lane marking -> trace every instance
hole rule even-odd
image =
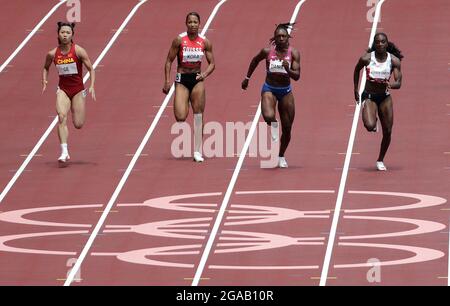
[[[361,100],[357,105],[354,113],[352,126],[343,169],[334,212],[332,224],[329,237],[320,280],[320,286],[325,286],[328,275],[329,267],[331,259],[337,228],[339,218],[342,205],[343,197],[347,178],[350,168],[350,164],[356,133],[361,105]],[[371,46],[377,29],[377,25],[381,11],[381,7],[385,0],[380,0],[377,4],[369,40],[368,46]],[[361,94],[365,86],[366,80],[365,70],[364,68],[359,89],[359,93]]]
[[[58,116],[52,116],[54,119],[27,157],[13,177],[9,182],[0,195],[0,205],[9,191],[35,155],[49,135],[55,127],[58,121]],[[94,63],[93,68],[95,69],[109,50],[114,43],[121,32],[117,31],[113,37],[112,37],[107,45]],[[140,0],[140,1],[127,17],[122,24],[120,28],[124,27],[128,22],[134,14],[138,7],[148,0]],[[83,79],[83,83],[86,83],[90,76],[89,71]],[[66,2],[65,0],[59,4]]]
[[[0,72],[2,72],[4,68],[8,65],[21,50],[34,35],[38,32],[40,28],[47,20],[63,3],[67,2],[67,0],[60,0],[60,2],[55,5],[33,29],[16,49],[0,67]]]
[[[112,196],[108,202],[105,209],[95,227],[81,253],[72,269],[64,286],[69,286],[73,280],[81,266],[94,241],[105,221],[111,209],[119,195],[132,170],[143,150],[149,140],[171,97],[174,92],[174,85],[173,83],[168,94],[165,98],[157,114],[143,139],[135,153]],[[201,33],[201,36],[205,34],[209,26],[222,4],[228,0],[221,0],[215,7],[208,19]],[[144,0],[136,6],[124,22],[120,28],[124,28],[126,24],[139,7],[141,5],[148,0]],[[116,33],[117,35],[120,31]]]
[[[206,264],[208,258],[215,240],[226,209],[231,196],[239,174],[240,170],[242,166],[251,141],[256,129],[261,113],[261,101],[259,101],[257,110],[255,114],[247,137],[243,147],[239,155],[240,155],[229,184],[220,207],[220,209],[216,219],[214,225],[203,252],[192,283],[192,286],[198,286],[200,279]],[[306,0],[302,0],[298,2],[295,8],[291,18],[290,23],[294,23],[302,5]],[[288,33],[292,32],[289,28]]]

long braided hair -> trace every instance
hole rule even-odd
[[[376,34],[375,37],[380,35],[384,36],[388,44],[387,48],[387,52],[388,52],[394,55],[401,60],[404,58],[404,57],[401,51],[393,42],[389,41],[387,36],[385,33],[381,32],[380,32]],[[369,53],[373,51],[375,51],[375,39],[372,45],[367,51]]]

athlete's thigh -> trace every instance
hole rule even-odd
[[[393,119],[394,115],[393,114],[393,106],[392,97],[389,95],[381,104],[378,109],[378,115],[383,128],[392,128],[393,124]]]
[[[276,107],[277,101],[275,96],[270,92],[263,92],[261,95],[261,107],[262,113],[264,117],[268,117],[275,116],[276,111]]]
[[[190,99],[194,113],[203,113],[205,108],[205,89],[204,82],[202,81],[196,84],[192,90],[191,94],[190,95]]]
[[[71,109],[74,123],[83,125],[85,118],[86,108],[85,104],[86,100],[86,91],[84,90],[75,95],[72,99],[72,107]]]
[[[177,83],[175,85],[174,107],[174,112],[177,119],[184,119],[187,117],[189,109],[189,91],[184,85]]]
[[[63,90],[59,89],[57,89],[56,96],[56,110],[59,116],[67,116],[71,106],[71,101],[67,95]]]
[[[282,100],[278,105],[278,109],[280,116],[281,121],[283,126],[291,126],[294,120],[295,116],[295,103],[293,94],[290,92],[282,98]]]

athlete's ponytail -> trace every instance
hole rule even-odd
[[[291,37],[289,33],[289,29],[292,29],[295,24],[296,23],[282,23],[277,25],[275,30],[274,32],[274,36],[269,40],[270,44],[274,44],[276,32],[280,29],[282,29],[287,32],[288,38],[292,38]]]
[[[404,57],[401,51],[394,43],[389,41],[387,36],[385,33],[381,32],[379,33],[378,33],[374,36],[382,35],[385,37],[388,45],[387,48],[387,52],[388,52],[396,56],[400,61]],[[370,48],[366,51],[369,52],[375,51],[375,40]]]
[[[58,22],[57,21],[57,26],[58,26],[57,30],[58,36],[58,44],[60,45],[61,43],[59,37],[59,33],[60,29],[64,26],[67,26],[71,28],[72,32],[72,38],[74,34],[74,31],[75,23],[61,22],[62,21]],[[71,42],[73,43],[72,39]]]

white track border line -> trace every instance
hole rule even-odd
[[[168,94],[164,100],[160,108],[151,125],[134,155],[114,192],[95,227],[82,251],[64,284],[64,286],[70,286],[82,264],[94,241],[105,221],[118,196],[127,180],[132,170],[143,150],[150,138],[169,101],[174,91],[174,85],[173,83]],[[201,36],[205,34],[210,24],[214,18],[221,5],[228,0],[221,0],[215,7],[208,19],[201,33]]]
[[[33,29],[22,42],[16,49],[0,67],[0,74],[5,68],[14,58],[35,34],[39,29],[47,20],[63,3],[67,2],[67,0],[60,0],[47,14]]]
[[[348,145],[342,174],[339,187],[333,218],[332,224],[329,237],[320,280],[320,286],[325,286],[328,275],[329,267],[330,263],[340,214],[346,182],[348,174],[350,162],[358,124],[361,105],[361,98],[357,106],[356,106]],[[377,4],[369,41],[369,47],[371,46],[375,35],[381,10],[381,7],[385,0],[380,0]],[[359,90],[360,97],[365,86],[366,80],[366,73],[364,69]]]
[[[55,116],[53,121],[36,144],[25,160],[4,189],[0,195],[0,205],[7,194],[19,177],[23,172],[31,160],[35,155],[49,135],[55,127],[58,122],[58,116]],[[133,9],[129,14],[120,27],[99,56],[93,64],[93,68],[95,69],[109,50],[132,17],[140,6],[148,0],[139,0],[139,2]],[[83,84],[89,79],[90,75],[88,72],[83,79]]]
[[[198,285],[206,263],[217,235],[218,230],[222,222],[226,208],[230,199],[233,190],[237,180],[239,173],[244,161],[246,154],[255,131],[261,114],[261,101],[260,101],[256,112],[248,135],[244,145],[239,155],[239,158],[235,168],[231,179],[224,197],[219,211],[212,230],[207,242],[206,246],[203,252],[192,283],[192,286],[198,286]],[[290,21],[292,23],[296,20],[298,13],[302,5],[306,0],[300,0],[296,6]]]

